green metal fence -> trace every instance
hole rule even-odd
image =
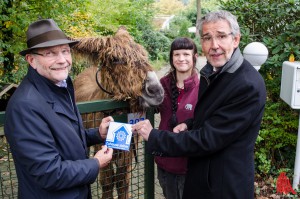
[[[154,163],[152,155],[148,155],[144,152],[145,146],[148,143],[136,138],[136,142],[134,148],[136,156],[132,157],[129,173],[130,178],[128,194],[129,198],[144,199],[154,199]],[[127,123],[128,121],[128,116],[129,112],[128,103],[120,101],[104,100],[91,102],[77,103],[78,107],[82,115],[84,125],[91,127],[91,126],[97,126],[101,120],[98,115],[104,116],[109,115],[113,116],[115,121]],[[18,186],[13,159],[8,145],[5,138],[3,126],[4,122],[5,112],[0,112],[0,198],[17,198],[17,192]],[[98,178],[92,185],[92,192],[93,198],[101,198],[103,194],[102,188]],[[154,113],[151,109],[146,112],[146,118],[150,120],[154,126]],[[117,198],[118,194],[115,187],[113,193],[113,198]],[[94,152],[93,148],[90,148],[90,155],[93,156]],[[126,197],[119,196],[119,198],[127,198]]]

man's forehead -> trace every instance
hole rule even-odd
[[[40,48],[38,49],[43,51],[46,50],[56,50],[64,48],[70,48],[69,44],[64,44],[60,45],[50,47]]]
[[[203,35],[215,33],[213,34],[220,34],[225,33],[225,34],[231,31],[229,23],[225,20],[218,20],[220,21],[212,22],[208,22],[203,24],[202,31]]]

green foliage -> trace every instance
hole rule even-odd
[[[183,15],[187,17],[189,21],[191,21],[194,26],[196,25],[197,17],[197,11],[196,0],[192,2],[189,8],[183,11],[182,14]],[[218,7],[216,1],[218,0],[201,0],[201,14],[202,16],[213,10],[214,10]]]
[[[151,65],[154,69],[156,71],[160,70],[162,67],[168,64],[168,62],[164,60],[160,59],[161,60],[156,60],[150,61]]]
[[[188,28],[195,26],[196,26],[197,16],[196,0],[192,1],[190,1],[189,5],[183,11],[179,13],[172,19],[170,23],[170,27],[168,30],[164,30],[163,33],[171,40],[173,40],[178,37],[188,37],[192,38],[195,42],[197,46],[198,52],[198,54],[201,54],[202,48],[201,50],[200,38],[196,37],[195,33],[192,33],[188,32]],[[201,3],[201,12],[203,16],[205,14],[212,10],[217,8],[217,0],[202,0]]]
[[[197,1],[195,1],[190,4],[192,5],[188,7],[173,18],[170,23],[170,29],[165,31],[165,35],[171,39],[175,39],[177,37],[189,37],[194,38],[195,36],[195,34],[193,33],[189,33],[188,30],[189,27],[196,26],[197,17],[196,2]],[[204,14],[211,11],[204,6],[201,9],[201,13]],[[206,2],[208,1],[203,1]]]
[[[201,5],[202,9],[211,11],[213,10],[217,10],[219,8],[218,1],[219,0],[201,0]],[[202,14],[204,14],[207,12],[202,12]]]
[[[159,15],[173,15],[178,13],[184,9],[185,9],[184,3],[180,1],[168,0],[159,0],[154,3],[154,8],[156,9],[156,13]]]
[[[8,0],[0,1],[0,82],[5,83],[19,83],[26,73],[27,69],[27,62],[18,54],[21,50],[26,49],[26,40],[25,31],[30,23],[40,18],[53,18],[58,24],[61,29],[69,36],[75,38],[99,35],[110,35],[115,33],[119,26],[124,25],[128,30],[136,39],[143,38],[145,27],[151,29],[151,23],[154,11],[151,5],[154,1],[152,0],[122,0],[118,1],[104,0],[100,1],[96,0],[91,1],[87,0],[59,0],[54,3],[50,0],[30,0],[18,1]],[[155,42],[153,38],[145,41],[138,41],[145,43],[147,47],[160,45],[158,38]],[[74,75],[83,70],[83,65],[76,65],[74,68]],[[155,58],[158,57],[156,50],[152,51],[157,54],[151,56]],[[159,32],[151,35],[155,38]],[[147,43],[152,41],[157,44]],[[163,48],[160,46],[154,48]]]
[[[292,52],[299,61],[300,57],[300,35],[299,31],[300,19],[300,4],[299,0],[268,0],[264,1],[256,0],[230,0],[226,1],[220,1],[221,8],[231,12],[237,16],[241,29],[242,35],[241,50],[249,43],[253,41],[263,42],[269,50],[269,56],[267,62],[261,67],[260,72],[265,80],[267,91],[267,102],[259,136],[256,143],[255,157],[257,172],[266,175],[276,171],[281,168],[293,168],[295,157],[295,150],[297,137],[298,121],[299,116],[297,112],[293,110],[279,98],[280,91],[281,71],[281,67],[283,62],[288,60],[289,56]]]
[[[138,27],[145,26],[149,26],[154,14],[154,11],[151,5],[155,0],[141,0],[137,1],[131,0],[121,0],[117,1],[105,0],[93,0],[90,5],[85,9],[92,15],[95,22],[95,32],[97,32],[101,35],[109,35],[114,34],[121,25],[124,25],[133,36],[140,34]]]
[[[167,60],[169,55],[168,56],[170,44],[170,39],[163,34],[146,27],[144,27],[144,28],[142,31],[142,35],[136,38],[140,44],[144,46],[147,50],[149,54],[150,59],[153,60]]]
[[[85,1],[81,0],[60,0],[55,3],[50,0],[43,0],[35,1],[29,0],[19,1],[8,0],[4,1],[0,1],[0,53],[0,82],[5,83],[18,83],[24,76],[27,70],[27,64],[22,57],[18,54],[21,50],[26,49],[26,40],[25,31],[30,23],[40,18],[53,18],[63,30],[65,28],[61,23],[69,14],[74,12],[78,7],[82,6]]]
[[[149,53],[150,59],[156,59],[160,56],[164,56],[163,54],[159,55],[158,51],[164,48],[163,45],[165,45],[164,38],[160,33],[153,31],[151,24],[154,11],[152,7],[153,0],[141,0],[137,1],[129,0],[114,1],[106,0],[101,1],[93,0],[78,12],[74,13],[77,17],[76,24],[74,21],[67,22],[72,29],[79,37],[94,36],[106,36],[115,34],[115,33],[120,26],[125,26],[135,41],[143,45]],[[77,62],[73,64],[73,75],[77,75],[79,73],[86,67],[86,63],[79,63]],[[80,29],[87,30],[89,31],[80,31]]]
[[[95,32],[101,35],[109,35],[114,34],[121,25],[125,26],[133,37],[134,37],[135,41],[143,45],[148,52],[151,60],[165,59],[167,50],[169,45],[169,39],[159,32],[155,31],[151,24],[153,18],[154,12],[152,5],[154,1],[152,0],[141,0],[137,1],[129,0],[122,0],[117,2],[113,2],[109,0],[98,1],[94,0],[91,4],[87,9],[94,17],[93,21],[95,22]]]
[[[172,40],[176,38],[177,37],[192,37],[193,35],[193,33],[189,33],[188,30],[189,27],[193,26],[191,22],[187,17],[183,15],[178,15],[180,16],[176,16],[171,20],[170,25],[170,29],[164,31],[164,34]]]

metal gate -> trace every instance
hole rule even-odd
[[[146,142],[142,141],[142,139],[137,139],[135,136],[134,141],[130,147],[133,155],[129,156],[130,160],[130,165],[122,165],[127,168],[126,173],[117,173],[117,165],[113,165],[111,168],[107,168],[108,173],[115,173],[117,177],[114,177],[114,184],[110,184],[111,187],[114,186],[111,198],[118,198],[146,199],[154,199],[154,163],[152,155],[147,155],[144,151]],[[128,123],[128,114],[130,113],[127,102],[107,100],[100,100],[91,102],[79,103],[77,104],[81,114],[85,127],[97,127],[103,116],[109,115],[113,116],[114,120],[120,122]],[[0,198],[6,199],[11,198],[17,198],[18,184],[13,160],[10,151],[9,146],[5,139],[3,126],[4,122],[5,112],[0,112],[0,190]],[[102,196],[106,199],[108,199],[106,191],[107,186],[103,188],[99,175],[97,179],[92,185],[92,192],[93,198],[101,198]],[[129,180],[125,183],[128,187],[126,197],[122,191],[117,192],[116,184],[123,184],[124,186],[124,179],[118,179],[118,176],[127,176]],[[146,118],[150,120],[153,126],[154,124],[154,111],[150,109],[146,113]],[[92,157],[94,153],[94,148],[90,147],[90,156]],[[104,170],[101,168],[100,173]],[[113,176],[107,176],[111,178]],[[123,183],[119,182],[123,180]]]

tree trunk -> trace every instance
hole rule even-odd
[[[200,37],[199,30],[199,22],[201,18],[201,0],[197,0],[197,13],[196,28],[196,37]]]

